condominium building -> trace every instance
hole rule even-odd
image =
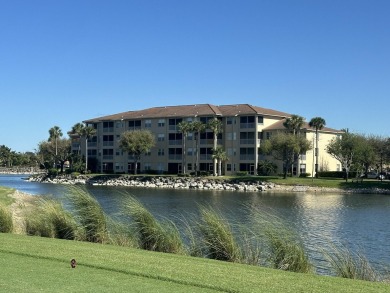
[[[88,166],[93,172],[134,173],[134,164],[132,156],[122,150],[119,146],[120,135],[125,131],[138,130],[150,130],[155,136],[156,144],[149,152],[143,155],[137,167],[139,173],[162,173],[175,174],[182,173],[184,168],[187,173],[194,172],[196,167],[196,155],[197,149],[194,133],[189,133],[186,139],[186,149],[183,150],[183,135],[178,129],[178,124],[183,121],[191,122],[198,121],[206,123],[212,119],[220,119],[222,126],[222,131],[218,136],[218,143],[226,152],[228,159],[223,162],[222,175],[232,175],[244,170],[250,174],[257,174],[259,161],[267,159],[274,160],[260,155],[259,151],[262,141],[267,139],[277,130],[284,129],[283,122],[290,114],[278,111],[245,104],[219,106],[208,104],[200,104],[198,105],[189,105],[158,107],[120,113],[112,115],[85,120],[86,124],[92,126],[96,129],[96,135],[88,140],[87,148],[84,140],[75,139],[72,146],[75,151],[80,148],[83,155],[87,149],[89,160]],[[209,129],[199,135],[199,171],[213,171],[212,151],[214,147],[213,131]],[[320,169],[334,171],[340,169],[339,163],[327,154],[325,150],[327,143],[341,132],[328,128],[323,128],[320,132],[319,147]],[[313,150],[301,155],[299,162],[294,170],[313,174],[314,159]],[[315,131],[305,124],[302,131],[310,141],[314,141]],[[276,161],[280,174],[283,170],[282,163]],[[186,164],[185,169],[182,164]]]

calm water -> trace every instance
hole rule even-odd
[[[250,224],[253,217],[248,209],[242,207],[251,206],[275,215],[289,223],[297,230],[305,245],[312,260],[316,263],[318,270],[322,271],[326,264],[320,251],[325,248],[331,243],[341,243],[362,251],[373,264],[378,268],[385,265],[390,267],[390,195],[340,194],[282,193],[268,192],[259,193],[241,192],[180,190],[106,187],[88,186],[89,191],[95,196],[107,213],[113,215],[119,212],[123,199],[129,194],[136,197],[154,214],[159,217],[167,217],[175,221],[197,213],[197,204],[205,204],[210,205],[222,212],[226,217],[232,220]],[[36,195],[43,194],[50,194],[60,198],[66,191],[66,186],[59,185],[27,182],[19,175],[0,175],[0,186],[12,187],[21,191]]]

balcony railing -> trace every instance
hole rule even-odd
[[[200,160],[211,160],[212,159],[212,155],[210,154],[200,154]]]
[[[169,160],[182,160],[182,155],[180,154],[169,154]]]
[[[103,129],[103,133],[108,133],[111,132],[109,133],[114,132],[114,127],[106,127],[104,128]]]
[[[214,140],[212,139],[200,139],[200,145],[210,144],[210,145],[214,143]]]
[[[182,144],[182,140],[169,140],[169,145],[181,145]]]
[[[113,160],[113,155],[103,155],[103,160]]]
[[[88,148],[93,147],[97,147],[97,142],[88,142]]]
[[[255,159],[255,155],[253,154],[241,154],[240,156],[240,160],[253,160]]]
[[[240,123],[240,128],[255,128],[255,125],[257,124],[253,123]]]
[[[109,146],[114,146],[114,142],[112,141],[103,141],[103,145],[104,147]]]
[[[240,139],[240,144],[253,144],[255,143],[255,139]]]

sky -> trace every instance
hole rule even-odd
[[[205,104],[223,105],[244,103],[303,116],[307,121],[316,116],[324,118],[328,127],[369,135],[390,136],[389,118],[390,94],[390,0],[192,0],[112,0],[108,1],[92,0],[33,0],[0,0],[0,143],[17,152],[35,151],[40,141],[48,140],[50,127],[59,126],[65,136],[73,125],[84,120],[131,110],[138,110],[158,106]]]

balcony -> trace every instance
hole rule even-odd
[[[255,159],[255,155],[253,154],[241,154],[240,156],[240,160],[249,160],[253,161]]]
[[[182,160],[182,155],[180,154],[169,154],[169,160]]]
[[[103,141],[103,146],[106,147],[110,146],[110,147],[114,146],[114,142],[112,141]]]
[[[240,144],[249,144],[253,145],[255,143],[255,139],[240,139]]]
[[[255,125],[257,124],[253,123],[240,123],[240,128],[243,129],[251,128],[255,128]]]
[[[207,144],[211,145],[215,142],[214,141],[213,139],[200,139],[200,145],[204,145]]]
[[[88,142],[88,148],[93,147],[97,147],[97,142]]]
[[[210,154],[200,154],[200,160],[212,160],[212,155]]]
[[[182,144],[182,140],[169,140],[169,145],[181,145]]]
[[[107,127],[103,128],[103,133],[110,133],[114,132],[114,127]]]
[[[113,155],[103,155],[103,160],[113,160]]]

